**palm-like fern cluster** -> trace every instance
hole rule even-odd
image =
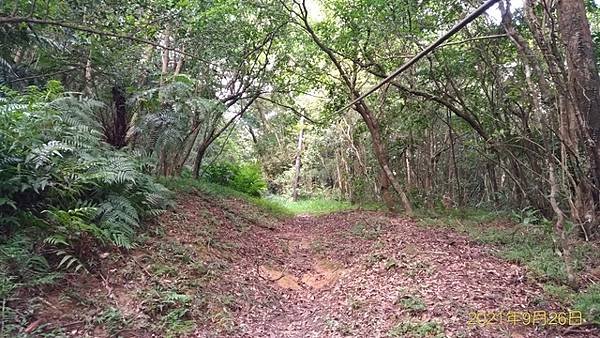
[[[115,150],[103,142],[101,127],[94,119],[94,111],[106,108],[98,102],[64,94],[59,83],[51,81],[44,91],[31,87],[25,94],[3,89],[0,93],[0,166],[0,280],[29,284],[56,268],[81,270],[86,268],[83,258],[88,257],[99,244],[129,248],[133,247],[133,237],[143,218],[157,215],[170,205],[169,192],[141,170],[144,161],[129,153]]]
[[[221,117],[225,108],[219,101],[201,97],[197,92],[197,84],[191,79],[184,75],[179,75],[167,83],[155,88],[140,92],[130,98],[129,104],[134,112],[132,120],[132,125],[128,133],[129,138],[136,149],[142,149],[152,154],[157,173],[166,175],[179,173],[189,156],[191,149],[197,142],[198,134],[207,133],[210,126],[221,121]]]

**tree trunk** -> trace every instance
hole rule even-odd
[[[166,29],[163,36],[163,45],[167,48],[163,48],[161,52],[161,77],[160,81],[161,85],[164,84],[168,71],[170,60],[169,55],[170,39],[170,35],[169,28],[166,28]]]
[[[387,150],[382,141],[380,131],[380,127],[377,120],[364,101],[360,101],[353,105],[361,116],[366,124],[370,133],[372,140],[374,152],[380,166],[387,176],[391,184],[397,192],[400,197],[406,213],[410,216],[414,214],[411,204],[404,190],[396,178],[389,166],[389,160]],[[302,22],[304,28],[318,47],[326,54],[338,71],[344,83],[349,91],[350,97],[353,100],[357,99],[360,95],[356,87],[355,81],[352,81],[349,75],[342,66],[335,53],[327,46],[320,39],[312,28],[308,21],[308,14],[301,10],[299,16]]]
[[[380,126],[367,106],[363,103],[358,103],[355,107],[367,125],[372,140],[374,153],[381,168],[386,175],[390,183],[399,195],[404,208],[407,215],[412,216],[414,213],[410,202],[404,190],[396,178],[389,165],[389,159],[387,149],[384,143],[382,142]]]
[[[91,50],[88,52],[88,56],[86,62],[84,78],[84,87],[83,92],[85,96],[91,97],[93,93],[92,89],[93,73],[91,55],[92,54]]]
[[[193,172],[193,176],[195,179],[199,178],[199,173],[202,162],[208,148],[212,142],[210,142],[204,141],[199,145],[194,162]]]
[[[566,54],[569,92],[574,100],[579,131],[583,137],[589,163],[589,177],[591,184],[582,186],[582,193],[591,195],[590,205],[584,208],[587,214],[583,218],[592,225],[596,224],[600,207],[600,126],[600,79],[596,63],[594,46],[583,0],[560,0],[558,8],[560,36],[566,50]]]
[[[556,198],[559,190],[554,171],[554,166],[551,160],[547,161],[549,173],[549,178],[551,190],[549,196],[552,207],[556,214],[557,218],[554,229],[555,232],[558,237],[558,241],[559,247],[562,253],[566,273],[568,282],[572,287],[577,288],[576,281],[573,271],[571,259],[570,248],[567,233],[564,227],[565,219],[564,214],[561,209]]]
[[[185,62],[185,55],[181,54],[179,54],[179,58],[176,64],[174,71],[174,75],[176,75],[180,74],[181,71]],[[182,53],[183,52],[185,51],[185,47],[184,45],[181,49]]]
[[[298,186],[300,177],[301,163],[301,159],[303,143],[304,135],[304,116],[302,116],[299,123],[300,129],[298,137],[296,153],[295,160],[295,172],[292,185],[292,200],[297,202],[298,198]]]
[[[457,203],[459,207],[463,205],[462,198],[462,187],[461,187],[459,171],[457,165],[456,155],[455,148],[455,141],[454,134],[452,126],[451,115],[449,109],[447,112],[447,122],[449,130],[449,138],[451,150],[451,155],[450,157],[452,170],[456,184],[454,185],[456,190],[453,194],[453,198]]]
[[[123,89],[119,86],[115,85],[112,89],[112,95],[114,106],[114,111],[112,125],[111,127],[112,131],[107,141],[111,145],[118,149],[122,148],[127,144],[126,141],[127,132],[129,125],[127,118],[126,98]]]
[[[232,117],[219,129],[215,126],[207,133],[205,138],[202,140],[201,144],[198,149],[195,160],[193,170],[193,178],[199,178],[199,172],[202,161],[209,146],[225,131],[232,126],[234,122],[241,118],[250,107],[259,97],[259,93],[255,93],[246,103],[242,105],[239,112]]]
[[[182,149],[177,153],[174,160],[174,164],[173,173],[179,175],[181,174],[183,168],[189,157],[194,144],[196,140],[202,125],[198,122],[192,129],[192,130],[186,137],[182,145]]]
[[[378,177],[379,185],[379,189],[381,192],[381,197],[388,210],[392,212],[397,212],[396,206],[396,202],[390,189],[390,182],[386,174],[382,169],[381,169]]]

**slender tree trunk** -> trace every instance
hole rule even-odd
[[[412,216],[414,213],[410,202],[403,188],[399,183],[389,165],[389,160],[387,148],[383,142],[381,136],[380,126],[369,109],[368,109],[364,103],[359,103],[356,107],[359,113],[363,118],[370,132],[373,145],[373,149],[376,157],[383,171],[387,176],[390,183],[399,195],[405,211],[407,215]]]
[[[15,55],[13,59],[15,65],[17,65],[21,63],[23,56],[23,50],[20,48],[16,50]]]
[[[409,189],[413,188],[414,182],[413,184],[412,171],[411,157],[412,151],[410,150],[410,146],[408,146],[406,150],[404,155],[405,159],[406,177],[406,185]]]
[[[452,126],[451,117],[450,111],[448,109],[447,114],[447,120],[449,131],[449,136],[451,151],[451,165],[453,169],[454,177],[456,183],[455,188],[456,186],[456,193],[453,194],[453,199],[457,201],[458,206],[462,206],[462,189],[460,179],[459,170],[457,165],[455,147],[455,141],[454,134]]]
[[[250,107],[259,97],[260,93],[255,93],[248,101],[241,106],[240,111],[227,121],[220,129],[215,126],[208,133],[204,139],[201,143],[198,149],[194,163],[193,170],[193,177],[198,179],[201,165],[206,152],[208,148],[220,135],[234,124],[237,120],[241,118]]]
[[[88,56],[86,60],[86,63],[84,75],[84,87],[83,92],[85,96],[91,97],[93,93],[92,89],[93,73],[91,55],[92,53],[91,48],[89,52],[88,51]]]
[[[354,202],[354,195],[355,197],[354,191],[350,182],[352,179],[352,174],[349,166],[343,151],[341,149],[340,153],[340,157],[342,164],[343,164],[346,175],[345,186],[347,197],[350,201]]]
[[[175,66],[174,72],[174,76],[175,75],[181,74],[180,73],[183,68],[185,61],[185,55],[181,54],[179,54],[179,58]],[[181,49],[182,52],[185,52],[185,47],[184,45]]]
[[[191,151],[199,133],[201,125],[199,122],[186,137],[183,143],[183,148],[176,155],[174,160],[174,164],[173,173],[179,175],[182,173],[182,170],[190,155]]]
[[[340,161],[338,157],[338,156],[337,152],[336,155],[335,162],[336,166],[337,180],[339,189],[342,196],[347,197],[347,195],[344,188],[343,180],[340,167]]]
[[[154,51],[154,46],[147,46],[143,51],[141,57],[140,64],[141,70],[138,81],[139,86],[143,86],[146,84],[148,77],[148,73],[149,73],[146,67],[146,65],[150,60]]]
[[[548,165],[550,185],[551,189],[550,194],[550,202],[554,211],[555,211],[557,218],[555,225],[555,232],[558,236],[559,247],[560,247],[565,265],[565,269],[567,276],[567,280],[572,287],[576,287],[576,280],[572,270],[570,248],[568,241],[568,237],[564,228],[565,218],[564,214],[560,207],[556,198],[559,190],[558,184],[556,180],[554,171],[555,169],[552,160],[548,160]]]
[[[170,47],[170,33],[169,28],[166,28],[163,37],[163,45],[167,48],[163,48],[161,52],[161,78],[160,83],[163,84],[165,80],[168,73],[170,60],[169,55],[170,52],[168,48]]]
[[[487,169],[490,181],[491,197],[495,205],[498,205],[498,189],[496,172],[495,168],[493,164],[487,161],[486,165],[486,169]]]
[[[304,116],[302,116],[299,123],[300,129],[298,137],[296,153],[295,160],[295,172],[292,185],[292,200],[297,202],[298,198],[298,188],[300,176],[301,164],[301,160],[303,144],[304,136]]]

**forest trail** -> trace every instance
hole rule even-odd
[[[71,280],[70,289],[79,291],[78,297],[55,294],[47,298],[52,307],[46,310],[44,322],[80,323],[69,328],[72,336],[107,336],[118,334],[127,337],[152,337],[162,330],[173,336],[199,337],[562,337],[557,328],[540,330],[532,326],[515,326],[506,322],[479,326],[468,326],[469,313],[487,311],[511,311],[558,310],[555,304],[544,299],[541,287],[527,277],[523,268],[494,257],[490,248],[470,241],[467,237],[447,230],[425,228],[410,220],[382,212],[354,211],[318,216],[298,216],[293,218],[277,219],[240,200],[210,198],[199,194],[181,195],[178,208],[164,215],[151,238],[130,256],[118,256],[112,264],[103,264],[101,277]],[[117,308],[125,320],[120,326],[108,321],[86,320],[89,316],[102,317],[100,307]],[[179,317],[172,319],[177,309],[184,309]],[[173,293],[186,298],[179,303]],[[578,337],[577,333],[571,332],[568,337]]]

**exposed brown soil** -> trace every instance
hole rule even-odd
[[[200,195],[181,196],[177,210],[166,213],[154,228],[156,235],[151,237],[139,248],[127,254],[110,253],[92,275],[70,277],[64,285],[42,295],[43,305],[32,317],[32,323],[47,331],[60,328],[70,337],[159,337],[166,336],[203,337],[561,337],[591,337],[599,333],[592,328],[576,328],[521,326],[506,323],[468,327],[469,313],[480,311],[558,311],[561,307],[544,297],[541,287],[528,277],[524,268],[493,256],[488,248],[452,231],[425,228],[410,220],[381,212],[359,211],[277,220],[238,200],[211,199]],[[122,315],[122,320],[107,319],[106,310],[111,306]],[[169,292],[187,296],[184,302],[169,301]],[[179,309],[184,309],[180,317],[173,315]]]

